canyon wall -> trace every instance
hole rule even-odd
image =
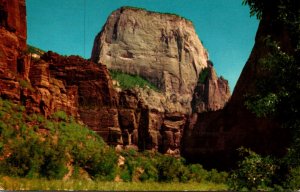
[[[118,70],[130,74],[135,74],[143,77],[155,85],[163,92],[166,99],[170,104],[167,106],[175,105],[179,106],[165,109],[172,112],[180,111],[187,114],[191,112],[191,108],[190,104],[195,86],[196,86],[199,74],[203,68],[207,67],[208,54],[199,39],[196,33],[192,22],[175,15],[152,12],[141,9],[128,7],[122,7],[111,14],[108,19],[102,30],[95,39],[94,45],[91,58],[95,62],[104,63],[109,69]]]
[[[0,95],[5,98],[8,98],[12,100],[16,101],[20,100],[20,86],[16,77],[15,74],[23,70],[27,61],[27,58],[24,52],[26,51],[26,13],[25,0],[1,0],[0,3]]]
[[[185,123],[192,110],[200,112],[209,111],[214,111],[223,108],[230,97],[230,92],[228,83],[225,79],[217,77],[216,73],[211,63],[208,59],[208,54],[195,32],[192,22],[177,15],[158,13],[137,8],[127,7],[122,7],[111,14],[107,20],[100,33],[95,38],[91,59],[95,62],[104,64],[111,70],[115,70],[134,75],[139,75],[155,85],[161,91],[156,91],[149,89],[137,88],[130,90],[130,94],[135,95],[136,102],[135,109],[135,116],[132,111],[130,117],[135,117],[134,122],[141,118],[141,124],[134,125],[142,132],[132,131],[132,134],[138,135],[146,143],[138,143],[140,149],[158,148],[162,152],[179,153],[182,134]],[[199,74],[207,70],[207,77],[201,82],[199,82]],[[123,89],[122,96],[129,92]],[[145,113],[147,117],[143,120]],[[139,101],[140,105],[136,105]],[[142,115],[139,111],[143,111]]]
[[[191,111],[191,102],[194,90],[198,82],[198,75],[208,64],[208,57],[195,32],[191,22],[177,16],[150,12],[129,8],[122,8],[114,12],[109,18],[103,30],[96,38],[93,53],[93,59],[96,63],[77,56],[62,56],[51,51],[39,56],[33,55],[28,52],[26,44],[26,8],[24,0],[0,0],[0,97],[24,105],[27,113],[40,113],[47,117],[57,111],[64,111],[102,136],[105,141],[112,145],[124,148],[132,148],[142,150],[153,150],[174,155],[179,155],[182,136],[188,115]],[[210,74],[197,94],[204,96],[199,103],[204,106],[203,111],[220,109],[226,103],[230,94],[227,81],[218,79],[211,65]],[[129,90],[118,90],[114,86],[106,66],[119,70],[140,75],[160,88],[160,92],[149,89],[137,88]],[[223,97],[213,99],[214,95]],[[199,97],[194,97],[195,102]],[[202,87],[205,93],[201,93]],[[151,29],[155,31],[147,31]]]
[[[290,138],[289,131],[281,127],[276,119],[263,118],[259,118],[245,106],[247,95],[255,95],[257,92],[256,80],[261,76],[262,66],[259,60],[267,55],[269,51],[265,39],[269,34],[281,45],[283,50],[290,50],[291,40],[285,30],[284,26],[271,22],[265,17],[259,25],[255,40],[255,44],[248,60],[240,76],[231,98],[224,109],[213,112],[208,112],[199,114],[195,114],[188,120],[182,142],[182,155],[191,161],[196,161],[201,163],[208,167],[217,167],[223,169],[227,169],[233,166],[238,158],[237,149],[242,146],[252,149],[260,154],[281,156],[285,154]]]

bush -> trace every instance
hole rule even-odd
[[[67,114],[63,111],[59,111],[55,112],[53,115],[52,113],[52,117],[56,120],[64,120],[64,121],[68,120]]]
[[[299,190],[300,188],[300,166],[293,168],[290,169],[288,178],[286,182],[285,187],[292,190]]]
[[[215,183],[226,183],[228,176],[229,175],[225,172],[219,172],[215,169],[212,169],[212,170],[208,172],[207,181],[209,181]]]
[[[109,148],[97,134],[85,127],[76,123],[73,118],[69,118],[65,112],[59,111],[54,114],[47,120],[42,116],[37,114],[28,115],[24,112],[24,108],[4,100],[0,99],[0,157],[4,157],[0,159],[0,174],[14,176],[34,178],[39,177],[44,177],[54,179],[61,179],[69,171],[67,165],[74,166],[79,166],[88,172],[92,178],[98,178],[111,180],[115,177],[117,156],[114,150]]]
[[[33,46],[29,45],[27,45],[27,53],[30,53],[40,55],[40,56],[46,52],[42,50]]]
[[[200,73],[198,79],[198,83],[203,84],[205,83],[209,73],[210,69],[207,67],[203,69]]]
[[[203,166],[199,164],[192,164],[188,166],[190,174],[189,179],[189,180],[199,182],[203,182],[201,181],[207,180],[209,172],[203,168]]]
[[[173,157],[167,156],[161,156],[160,160],[158,164],[159,177],[159,181],[167,182],[178,181],[182,182],[186,182],[188,179],[189,172],[187,167],[184,164],[184,159],[177,159]]]
[[[251,190],[256,190],[262,188],[272,187],[272,177],[274,177],[277,166],[274,162],[270,157],[262,157],[254,152],[248,149],[242,147],[239,149],[240,155],[245,158],[238,163],[238,169],[232,172],[229,179],[229,185],[231,189],[238,190],[242,190],[246,189]]]

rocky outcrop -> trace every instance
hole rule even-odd
[[[146,104],[142,97],[139,96],[139,91],[136,89],[132,90],[125,90],[120,93],[119,108],[119,121],[120,127],[122,131],[123,145],[127,148],[134,148],[138,147],[138,149],[143,150],[153,150],[174,155],[180,155],[180,143],[183,130],[186,120],[186,116],[180,113],[170,113],[159,111],[151,107]]]
[[[26,50],[26,40],[27,36],[26,23],[26,11],[25,0],[0,0],[0,24],[1,28],[6,30],[6,32],[14,33],[12,34],[16,36],[16,37],[19,43],[19,48],[22,50]]]
[[[230,98],[231,95],[230,90],[228,83],[229,82],[222,77],[218,77],[213,67],[212,63],[208,60],[208,67],[203,70],[202,71],[199,76],[198,83],[194,91],[194,93],[192,103],[192,108],[194,113],[200,113],[208,111],[215,111],[223,108]]]
[[[283,50],[288,50],[291,43],[284,26],[271,22],[265,17],[260,23],[257,33],[254,47],[237,83],[232,97],[224,109],[214,112],[210,112],[199,114],[194,114],[187,124],[183,138],[182,155],[191,161],[197,161],[208,167],[218,167],[222,169],[227,169],[233,165],[237,159],[237,149],[242,146],[249,148],[261,154],[270,155],[275,155],[279,156],[285,154],[289,141],[289,131],[280,127],[276,119],[259,118],[245,107],[246,95],[254,95],[257,91],[255,80],[261,76],[262,67],[259,60],[268,54],[268,49],[265,42],[265,37],[270,34],[275,40],[281,44]]]
[[[23,54],[26,49],[26,15],[25,0],[0,0],[0,64],[0,96],[11,100],[16,101],[20,100],[20,87],[19,80],[15,74],[19,73],[23,74],[23,70],[27,62],[27,57]]]
[[[154,84],[163,92],[167,102],[172,102],[181,107],[170,108],[166,110],[174,112],[179,108],[185,113],[191,113],[190,103],[192,99],[193,92],[197,82],[200,71],[207,66],[208,55],[195,32],[192,22],[178,16],[169,14],[162,14],[135,8],[122,7],[111,14],[102,30],[95,39],[92,55],[92,60],[96,62],[105,64],[109,69],[118,70],[131,74],[136,74],[145,78]]]

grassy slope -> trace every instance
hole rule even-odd
[[[85,190],[85,189],[104,190],[193,190],[226,189],[225,181],[227,177],[226,173],[219,173],[215,170],[207,171],[203,169],[201,165],[196,164],[192,165],[187,165],[184,160],[149,152],[140,153],[132,150],[117,153],[106,145],[100,137],[84,126],[77,124],[73,118],[67,116],[63,111],[58,111],[47,119],[40,115],[36,114],[28,115],[24,106],[14,104],[9,101],[0,99],[0,189],[13,190],[47,190],[52,189]],[[117,167],[117,162],[119,154],[125,157],[125,164],[121,167]],[[118,176],[123,180],[129,182],[111,182]],[[67,181],[64,180],[72,168],[74,171],[67,179]]]
[[[209,182],[204,182],[198,183],[194,182],[184,183],[173,182],[169,183],[147,182],[105,182],[101,181],[81,180],[69,180],[65,181],[59,180],[33,179],[18,178],[4,177],[0,177],[0,189],[1,187],[7,190],[104,190],[108,191],[115,190],[120,190],[149,191],[153,191],[157,190],[162,191],[174,191],[195,190],[199,191],[216,190],[226,190],[229,188],[223,184],[217,184]]]
[[[121,72],[120,71],[110,70],[110,74],[112,78],[113,79],[119,82],[121,88],[124,89],[131,89],[136,87],[145,88],[147,87],[156,91],[160,91],[159,90],[156,86],[145,79],[137,75],[132,75]]]

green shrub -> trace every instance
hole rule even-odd
[[[157,165],[161,156],[157,153],[153,153],[145,151],[146,152],[140,153],[139,153],[133,150],[127,150],[129,151],[124,151],[120,154],[125,158],[125,163],[124,167],[121,168],[120,173],[121,171],[120,177],[125,181],[132,181],[133,179],[137,179],[141,181],[158,181],[158,172]]]
[[[157,165],[154,162],[150,161],[145,161],[143,162],[143,166],[144,172],[140,175],[139,179],[142,181],[158,181],[158,171],[155,165]]]
[[[208,172],[207,182],[208,181],[215,183],[226,183],[228,177],[228,173],[224,172],[219,172],[215,169],[212,169],[212,170]]]
[[[198,79],[198,83],[202,83],[201,84],[205,83],[208,76],[209,72],[210,69],[207,67],[203,69],[200,73]]]
[[[63,111],[58,111],[53,114],[52,115],[53,118],[57,120],[61,120],[65,121],[69,119],[68,118],[67,114]]]
[[[27,53],[30,53],[40,55],[40,56],[46,52],[42,50],[33,46],[29,45],[27,45]]]
[[[184,160],[182,159],[177,159],[173,157],[167,156],[162,156],[158,165],[159,177],[159,181],[168,182],[177,181],[186,182],[188,179],[188,175],[189,173],[187,168],[184,164]]]
[[[190,174],[190,176],[189,176],[191,181],[201,182],[205,180],[207,180],[208,176],[208,171],[204,169],[202,165],[198,164],[192,164],[188,166]]]
[[[123,168],[120,174],[120,177],[123,181],[128,182],[132,181],[132,175],[126,166],[124,169]]]
[[[290,169],[288,178],[286,182],[285,187],[292,190],[299,190],[300,188],[300,166],[293,168]]]
[[[270,157],[262,157],[254,152],[248,149],[242,147],[239,149],[240,155],[245,158],[238,163],[238,169],[232,172],[229,179],[229,185],[231,189],[238,190],[242,190],[246,189],[251,190],[255,190],[263,188],[272,187],[272,177],[274,177],[277,166],[274,162]]]
[[[115,177],[117,156],[114,150],[109,148],[97,134],[85,127],[76,123],[73,118],[69,118],[64,112],[58,111],[47,120],[42,116],[38,114],[26,115],[23,108],[8,101],[0,99],[0,111],[2,115],[0,117],[0,141],[1,145],[0,152],[0,156],[4,157],[0,162],[0,174],[14,176],[34,178],[39,177],[44,177],[52,179],[61,179],[69,171],[67,165],[70,164],[76,165],[87,171],[93,178],[104,178],[107,180],[111,180]],[[40,132],[40,127],[46,129],[46,133]]]

